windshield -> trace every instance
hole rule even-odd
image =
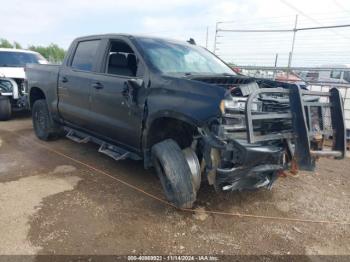
[[[226,74],[235,75],[231,68],[230,68],[219,59],[208,51],[203,48],[194,45],[186,44],[182,44],[175,42],[158,39],[144,38],[139,38],[139,42],[146,55],[154,66],[159,70],[164,73],[203,74]]]
[[[47,63],[46,59],[39,54],[34,53],[16,52],[0,51],[0,67],[24,67],[28,63],[43,64]]]

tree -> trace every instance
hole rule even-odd
[[[13,46],[8,40],[4,39],[0,39],[0,48],[13,48]]]
[[[33,45],[28,47],[28,49],[39,53],[49,61],[55,63],[59,63],[63,61],[65,54],[65,49],[61,48],[56,44],[51,43],[49,46],[35,46]],[[0,48],[11,48],[22,49],[22,47],[19,43],[15,41],[12,45],[10,41],[9,41],[5,39],[0,39]]]
[[[42,46],[29,46],[29,50],[35,51],[39,53],[45,57],[48,61],[56,63],[62,62],[65,55],[65,50],[61,48],[56,44],[53,44],[53,43],[46,47]]]
[[[22,47],[19,43],[15,41],[13,47],[17,49],[22,49]]]

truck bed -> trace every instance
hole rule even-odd
[[[25,69],[26,76],[28,80],[28,86],[32,88],[39,88],[45,92],[46,96],[46,100],[50,102],[48,105],[51,112],[57,112],[57,103],[58,99],[57,94],[57,88],[58,80],[60,65],[56,64],[52,65],[44,64],[28,64]]]
[[[41,85],[45,84],[49,80],[55,80],[57,83],[57,79],[59,70],[59,65],[57,64],[52,64],[54,65],[48,64],[27,64],[25,70],[28,81],[30,81],[34,87],[36,83]]]

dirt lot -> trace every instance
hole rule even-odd
[[[182,212],[176,210],[96,171],[46,149],[41,144],[106,172],[114,177],[125,181],[159,197],[163,198],[159,182],[152,171],[144,171],[142,163],[130,161],[117,162],[98,153],[95,144],[77,144],[66,139],[48,143],[43,143],[35,138],[29,117],[24,115],[0,125],[0,254],[181,254],[317,254],[350,255],[350,225],[339,225],[281,221],[277,220]],[[271,191],[242,192],[217,194],[208,186],[201,187],[197,208],[210,210],[279,217],[350,222],[350,159],[339,161],[325,159],[321,160],[316,173],[302,173],[295,177],[280,178]]]

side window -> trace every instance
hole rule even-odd
[[[336,79],[340,79],[341,77],[341,71],[337,70],[332,70],[331,73],[331,78]]]
[[[79,42],[74,55],[71,66],[73,68],[86,71],[91,71],[93,66],[93,63],[95,59],[97,53],[97,49],[100,42],[100,40],[90,40],[92,41],[87,41]]]
[[[133,77],[134,76],[139,76],[143,74],[141,68],[140,64],[134,52],[128,44],[122,41],[112,41],[109,50],[107,59],[106,69],[105,73],[116,75]]]

